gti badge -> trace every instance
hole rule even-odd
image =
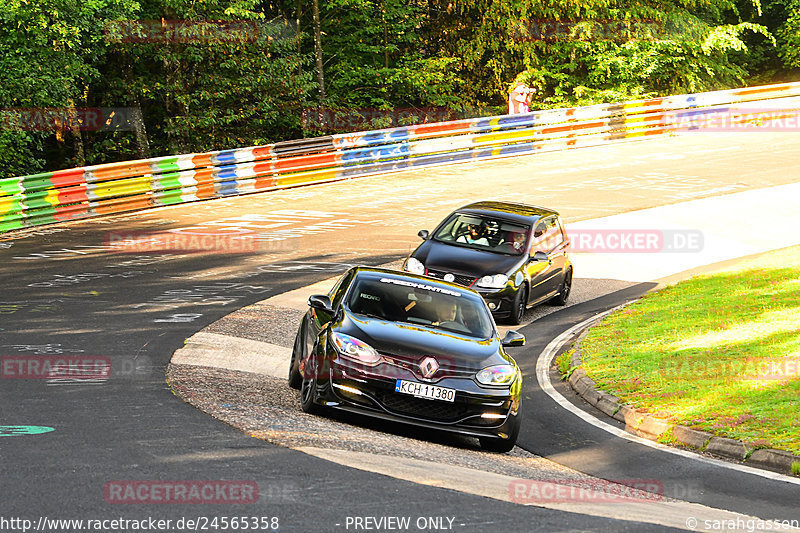
[[[420,362],[419,366],[422,376],[426,378],[430,378],[439,368],[439,364],[434,358],[430,357],[426,357]]]

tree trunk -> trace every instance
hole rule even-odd
[[[134,107],[129,109],[131,114],[127,117],[127,121],[132,127],[135,135],[137,156],[143,159],[149,158],[149,142],[143,117],[139,92],[138,91],[130,91]],[[133,87],[133,73],[130,63],[123,60],[124,56],[120,56],[120,69],[122,72],[126,83],[129,87]]]
[[[387,69],[389,68],[389,61],[388,38],[388,33],[386,17],[385,0],[381,5],[381,12],[383,28],[384,46],[384,68]]]
[[[136,140],[137,156],[142,159],[145,159],[149,158],[149,144],[142,112],[139,103],[138,95],[135,99],[137,107],[131,109],[131,115],[129,119],[132,124],[134,131]]]
[[[298,57],[302,57],[302,40],[300,39],[301,27],[302,5],[302,0],[297,0],[296,17],[296,29],[297,49]],[[302,62],[298,61],[298,75],[302,75]]]
[[[181,122],[181,118],[189,114],[186,105],[176,98],[175,92],[179,89],[175,80],[180,80],[178,53],[169,47],[164,47],[165,52],[162,57],[163,75],[167,90],[164,96],[164,104],[166,115],[166,127],[164,132],[167,139],[167,148],[170,154],[180,154],[186,147],[188,143],[184,142],[186,137],[184,126]],[[166,36],[167,19],[162,17],[161,24]]]
[[[318,0],[312,0],[312,8],[314,31],[314,38],[316,62],[316,71],[320,97],[320,105],[323,105],[326,99],[324,83],[323,62],[322,56],[321,37],[320,21]]]
[[[77,166],[81,167],[85,165],[85,153],[83,140],[78,117],[77,108],[76,110],[74,100],[69,100],[69,111],[68,115],[69,125],[72,135],[74,148],[75,162]]]

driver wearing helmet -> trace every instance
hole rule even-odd
[[[488,239],[484,236],[484,228],[478,224],[467,224],[468,233],[460,236],[456,240],[456,242],[470,244],[476,244],[485,246],[489,245]]]

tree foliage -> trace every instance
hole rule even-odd
[[[86,93],[90,85],[100,79],[107,44],[96,28],[96,21],[111,18],[130,16],[137,4],[129,0],[93,0],[85,2],[80,0],[8,0],[0,9],[0,107],[3,111],[2,131],[0,137],[0,177],[43,169],[53,159],[62,164],[71,162],[71,156],[59,157],[56,148],[63,144],[70,133],[61,129],[31,128],[18,128],[14,120],[14,110],[22,110],[27,115],[43,108],[59,109],[79,107],[86,104]],[[71,154],[74,150],[62,147],[62,151]]]
[[[0,9],[0,177],[85,164],[259,144],[329,132],[306,121],[309,110],[325,108],[352,115],[371,110],[373,121],[357,122],[358,128],[394,124],[373,117],[382,110],[439,108],[460,113],[503,113],[509,83],[521,79],[539,88],[535,108],[585,104],[799,79],[800,69],[800,0],[542,0],[318,0],[326,99],[320,102],[315,65],[311,0],[7,0]],[[124,128],[82,128],[58,120],[46,127],[29,127],[13,117],[35,110],[61,109],[62,115],[93,108],[138,110]]]

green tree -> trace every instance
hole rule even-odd
[[[424,9],[420,4],[403,0],[329,0],[320,4],[323,58],[327,99],[320,105],[340,110],[345,114],[364,113],[368,124],[371,110],[389,110],[395,108],[413,109],[418,108],[457,106],[462,100],[460,93],[461,80],[456,76],[452,67],[456,60],[438,53],[434,48],[421,49],[418,29],[426,20]],[[374,119],[371,127],[391,126],[391,115],[387,114],[386,120]],[[358,122],[366,127],[365,122]]]
[[[793,72],[796,77],[800,72],[800,0],[786,0],[784,5],[787,16],[785,23],[780,26],[777,31],[780,41],[779,48],[781,57],[785,67]]]
[[[442,0],[431,0],[436,3],[436,25],[445,27],[440,36],[432,29],[429,37],[447,50],[448,55],[459,59],[462,76],[469,81],[466,96],[475,100],[502,102],[510,82],[522,71],[521,77],[539,87],[541,108],[644,97],[650,95],[718,89],[742,83],[748,71],[731,59],[747,48],[742,36],[753,31],[771,38],[767,28],[741,19],[736,6],[727,0],[712,0],[701,5],[690,1],[632,3],[601,0],[563,1],[532,3],[519,0],[466,0],[446,3]],[[463,24],[465,18],[473,24]]]
[[[102,76],[99,64],[107,45],[97,24],[98,20],[130,14],[138,4],[130,0],[93,0],[88,2],[77,0],[8,0],[0,10],[0,105],[3,110],[3,130],[0,134],[0,177],[32,172],[54,166],[69,166],[83,163],[83,139],[79,129],[60,126],[57,119],[48,126],[44,121],[48,117],[70,114],[65,109],[87,106],[88,87]]]
[[[505,112],[508,83],[520,78],[540,89],[534,107],[559,107],[796,79],[800,68],[800,0],[657,0],[626,2],[615,0],[319,0],[322,75],[315,76],[314,26],[309,1],[279,0],[8,0],[0,10],[0,177],[85,164],[254,145],[328,132],[304,121],[304,112],[321,104],[352,116],[360,110],[443,108],[485,115]],[[63,118],[83,107],[138,109],[128,127],[115,131],[85,131]],[[49,127],[19,123],[29,110],[44,108],[65,110]],[[376,113],[354,121],[345,130],[392,126],[397,115]]]
[[[266,143],[300,134],[300,112],[313,85],[306,65],[309,59],[298,54],[296,31],[277,10],[261,11],[257,0],[192,2],[187,0],[150,0],[143,4],[139,18],[151,21],[164,19],[168,31],[174,31],[173,37],[147,42],[121,42],[115,48],[111,59],[122,73],[109,81],[107,91],[117,99],[135,99],[143,108],[151,144],[156,153],[176,153],[227,148]],[[187,21],[178,25],[169,21]]]

